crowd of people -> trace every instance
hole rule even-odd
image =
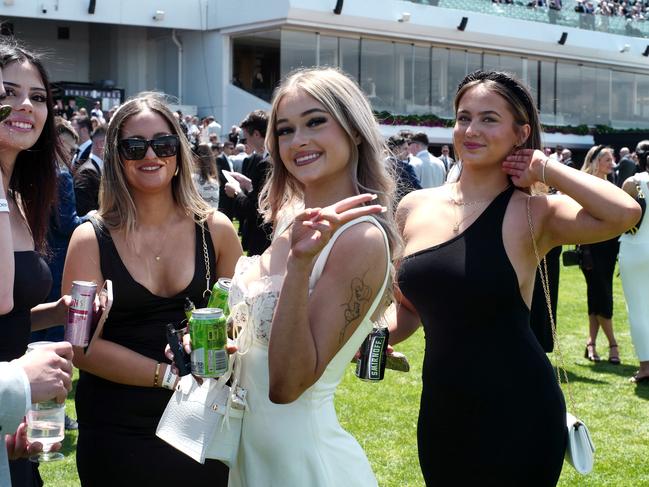
[[[81,485],[146,485],[187,482],[239,486],[374,486],[378,484],[361,446],[338,424],[333,398],[345,371],[377,319],[386,322],[394,346],[423,325],[426,339],[418,433],[419,460],[426,485],[556,485],[566,449],[565,404],[543,344],[530,324],[537,274],[536,245],[544,256],[567,243],[590,246],[594,264],[586,269],[589,326],[585,358],[597,361],[596,338],[600,327],[609,340],[609,362],[620,363],[613,329],[611,281],[619,235],[637,223],[642,213],[634,198],[647,189],[645,142],[624,157],[635,165],[614,164],[611,148],[594,146],[578,169],[568,149],[541,151],[541,127],[532,96],[522,83],[506,73],[477,71],[466,76],[456,92],[453,145],[442,145],[436,157],[425,132],[404,131],[383,140],[369,101],[355,81],[334,68],[309,68],[290,73],[277,87],[270,111],[253,110],[221,140],[221,127],[211,116],[202,120],[171,111],[162,94],[141,93],[105,114],[96,106],[91,116],[54,108],[47,74],[39,58],[13,41],[0,43],[4,95],[0,99],[12,109],[0,127],[0,322],[7,332],[0,346],[1,398],[0,484],[19,486],[41,486],[38,466],[25,458],[40,447],[27,441],[22,418],[28,403],[50,398],[63,401],[71,386],[72,363],[80,370],[75,399],[79,432],[76,463]],[[253,337],[241,359],[240,382],[247,390],[247,404],[236,461],[228,468],[216,459],[198,463],[155,436],[156,427],[179,379],[166,348],[165,324],[183,320],[186,298],[203,308],[207,293],[220,277],[232,278],[229,307],[247,310],[233,316],[234,326]],[[114,302],[101,336],[95,337],[91,354],[61,341],[73,281],[107,281],[113,282]],[[649,381],[649,325],[635,267],[649,266],[645,225],[634,235],[623,238],[623,280],[640,368],[633,381]],[[23,355],[33,339],[59,342],[36,354]],[[508,351],[483,361],[484,348]],[[615,169],[624,181],[614,185],[608,178]]]

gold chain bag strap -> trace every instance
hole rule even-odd
[[[567,433],[567,444],[565,458],[580,474],[585,475],[591,472],[594,464],[594,454],[595,448],[587,426],[579,419],[567,411],[566,415]],[[544,293],[551,325],[552,336],[554,341],[557,359],[557,378],[560,385],[562,374],[565,381],[570,409],[575,411],[575,405],[557,334],[556,327],[552,311],[546,258],[541,259],[537,247],[530,206],[531,196],[527,197],[527,215],[532,243],[538,267],[540,278]]]
[[[208,301],[212,293],[210,287],[210,280],[211,276],[210,269],[210,265],[208,248],[205,233],[205,226],[206,222],[201,222],[202,244],[203,253],[204,257],[206,272],[205,280],[206,278],[206,288],[203,294],[204,305],[207,306]]]

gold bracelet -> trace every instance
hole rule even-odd
[[[543,164],[542,171],[542,181],[545,186],[547,186],[545,174],[546,167],[549,161],[549,157],[548,159],[547,157]]]
[[[158,387],[159,375],[161,363],[159,362],[157,362],[155,372],[153,385],[154,387]]]

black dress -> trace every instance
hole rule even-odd
[[[557,482],[562,468],[566,439],[565,406],[562,394],[551,366],[530,328],[529,311],[521,296],[515,272],[506,254],[502,237],[502,221],[514,187],[499,195],[467,230],[446,242],[404,257],[398,276],[401,292],[412,302],[423,322],[426,346],[422,377],[423,386],[418,426],[419,459],[426,485],[531,486],[553,486]]]
[[[23,355],[30,340],[31,326],[31,319],[30,312],[31,308],[44,302],[49,293],[52,283],[51,273],[45,261],[35,251],[14,252],[15,270],[13,293],[14,307],[10,313],[0,316],[0,328],[3,332],[3,338],[0,342],[0,361],[10,361]],[[26,459],[21,459],[10,462],[12,485],[24,487],[41,486],[42,482],[36,464]]]
[[[587,284],[587,303],[589,315],[597,315],[607,319],[611,319],[613,315],[613,278],[617,257],[619,250],[619,236],[608,240],[592,244],[582,246],[583,250],[590,251],[592,264],[590,268],[581,267]]]
[[[77,450],[77,469],[83,487],[108,486],[183,485],[187,482],[198,485],[227,486],[228,468],[217,460],[207,460],[203,466],[155,436],[155,429],[172,393],[168,389],[123,385],[102,378],[81,370],[76,392],[76,405],[79,427]],[[119,344],[160,362],[168,362],[164,356],[166,323],[182,320],[184,300],[187,296],[200,308],[205,284],[205,268],[200,227],[196,224],[195,267],[194,278],[185,290],[170,299],[154,295],[132,278],[122,261],[109,233],[102,224],[92,219],[99,246],[101,271],[104,278],[113,281],[114,302],[103,332],[103,338]],[[206,236],[212,277],[215,273],[216,261],[210,235],[206,227]]]

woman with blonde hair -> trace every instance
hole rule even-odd
[[[179,124],[159,94],[143,93],[120,106],[111,119],[106,136],[105,169],[101,184],[97,217],[75,229],[69,248],[63,276],[63,290],[70,289],[74,280],[93,281],[100,284],[109,278],[113,282],[114,302],[101,337],[96,339],[89,355],[75,346],[75,365],[81,369],[76,395],[79,430],[77,450],[77,467],[82,485],[148,485],[185,482],[189,478],[201,484],[226,485],[228,468],[216,460],[200,465],[155,436],[156,426],[170,397],[177,378],[164,356],[166,323],[182,321],[184,301],[188,298],[200,307],[206,290],[220,277],[231,277],[242,250],[233,226],[225,216],[211,209],[197,193],[192,180],[193,154]]]
[[[603,331],[608,341],[609,349],[608,361],[612,364],[620,364],[619,350],[613,327],[613,278],[619,247],[618,235],[603,241],[581,246],[584,257],[581,266],[587,284],[587,305],[589,325],[589,334],[583,357],[598,363],[601,359],[596,349],[596,341],[599,329]],[[589,150],[586,156],[581,170],[605,181],[614,169],[613,149],[603,145],[595,145]]]
[[[216,159],[211,147],[207,144],[199,144],[196,150],[196,171],[192,174],[192,178],[196,186],[198,192],[205,201],[214,209],[218,209],[219,205],[219,184],[216,166]]]
[[[267,222],[276,222],[274,243],[260,256],[239,259],[230,291],[230,305],[236,324],[242,327],[250,344],[242,358],[241,383],[248,391],[249,410],[245,415],[236,466],[230,470],[230,486],[280,485],[285,486],[373,486],[377,483],[365,454],[354,438],[338,425],[333,400],[335,390],[357,349],[373,327],[372,321],[382,310],[381,302],[391,273],[391,260],[397,240],[391,218],[394,184],[383,162],[385,156],[382,138],[368,102],[356,83],[336,69],[310,69],[296,71],[283,80],[274,96],[266,141],[273,165],[260,199]]]
[[[530,328],[530,306],[539,257],[562,243],[596,241],[614,236],[633,224],[639,215],[638,205],[617,187],[597,178],[579,173],[544,155],[539,149],[541,129],[533,98],[524,84],[507,73],[477,71],[466,76],[458,88],[454,104],[456,116],[452,144],[464,167],[457,183],[410,193],[402,199],[395,215],[406,244],[398,273],[397,305],[389,312],[391,344],[407,339],[423,322],[426,344],[422,376],[423,385],[418,426],[419,459],[426,485],[522,485],[551,486],[557,484],[563,463],[566,443],[566,415],[563,397],[552,367]],[[538,182],[558,189],[562,195],[530,195],[530,187]]]

